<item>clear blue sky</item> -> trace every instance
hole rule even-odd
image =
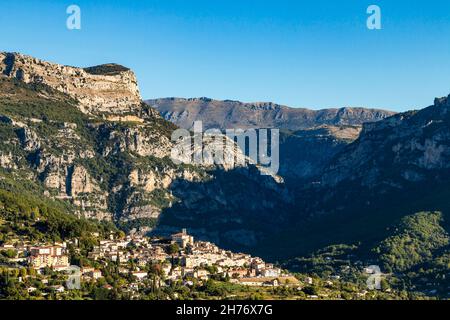
[[[319,108],[349,106],[379,107],[400,110],[425,107],[431,104],[434,97],[450,94],[450,1],[446,0],[385,0],[307,0],[272,0],[268,1],[258,0],[72,0],[22,0],[18,1],[2,1],[2,13],[0,20],[0,51],[17,51],[62,64],[84,66],[114,62],[130,67],[137,73],[143,98],[170,97],[206,97],[250,101],[272,101],[297,107]],[[66,8],[71,4],[80,5],[82,12],[82,30],[70,32],[66,27]],[[366,8],[373,3],[382,8],[382,30],[372,32],[366,28]]]

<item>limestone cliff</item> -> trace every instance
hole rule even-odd
[[[32,57],[16,53],[0,53],[0,71],[4,76],[17,79],[26,83],[41,83],[68,95],[79,101],[79,108],[84,112],[91,112],[122,113],[131,111],[141,104],[141,100],[136,78],[133,72],[125,68],[114,65],[108,65],[89,68],[84,69],[60,65],[43,61]],[[114,72],[110,70],[119,70]]]
[[[249,220],[271,219],[273,208],[280,199],[289,200],[283,182],[276,177],[262,177],[253,166],[242,165],[238,180],[228,180],[228,173],[233,171],[232,167],[208,165],[175,164],[169,157],[174,146],[170,138],[176,127],[162,118],[157,111],[141,102],[135,75],[125,67],[110,64],[83,69],[54,64],[20,54],[0,52],[0,185],[9,178],[20,183],[27,181],[34,184],[34,188],[44,196],[64,201],[74,214],[90,218],[113,221],[128,231],[148,232],[156,227],[160,230],[175,228],[192,226],[195,222],[187,208],[195,208],[197,214],[208,216],[216,211],[225,212],[231,210],[237,215],[248,216],[230,230],[241,230]],[[235,217],[222,216],[220,225],[213,225],[207,220],[202,226],[206,231],[201,234],[211,234],[221,230],[228,220],[235,221]],[[256,199],[248,202],[245,215],[241,204],[247,193],[256,195],[264,193],[272,193],[273,199],[267,198],[263,203]],[[231,244],[234,232],[223,236],[221,240]],[[228,190],[217,190],[217,184],[221,187],[226,179],[228,184]],[[224,153],[230,158],[236,154],[230,149]],[[202,186],[202,192],[191,192],[196,186]],[[172,219],[171,209],[179,220]],[[168,215],[162,224],[161,215]],[[266,234],[260,229],[259,236]],[[204,147],[208,151],[208,141]],[[271,225],[266,222],[265,229]]]
[[[336,185],[345,181],[353,181],[369,187],[382,186],[387,190],[390,186],[395,189],[401,189],[410,182],[424,182],[430,179],[442,178],[450,167],[449,163],[450,153],[450,107],[449,98],[436,99],[434,105],[419,111],[412,111],[396,115],[383,121],[364,125],[362,132],[358,140],[343,150],[326,169],[322,178],[324,185]]]

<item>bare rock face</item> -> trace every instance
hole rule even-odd
[[[68,178],[70,185],[68,192],[73,199],[74,204],[79,207],[80,212],[84,217],[93,218],[100,220],[112,220],[111,214],[108,209],[107,202],[108,193],[100,189],[100,188],[84,167],[80,166],[77,166],[70,168]]]
[[[196,181],[200,182],[205,177],[200,173],[189,169],[175,168],[165,168],[161,170],[157,169],[141,168],[136,168],[130,172],[128,178],[130,183],[130,187],[127,198],[125,208],[126,216],[125,220],[129,221],[134,219],[151,218],[155,219],[159,217],[164,208],[172,206],[170,205],[177,200],[169,189],[174,181],[180,180],[192,182]],[[156,200],[154,196],[158,196]]]
[[[450,107],[449,98],[436,99],[434,105],[419,111],[405,112],[379,122],[364,125],[361,135],[356,142],[343,149],[325,171],[322,177],[323,184],[333,186],[343,182],[354,181],[371,188],[382,185],[391,186],[402,189],[405,183],[424,181],[428,178],[436,179],[443,178],[450,165],[450,115],[448,111]]]
[[[141,156],[154,156],[158,158],[162,158],[170,155],[172,144],[169,138],[161,135],[154,131],[150,124],[138,124],[134,126],[125,128],[116,128],[108,124],[106,124],[100,129],[106,132],[104,133],[109,135],[109,139],[110,143],[103,149],[103,155],[108,156],[106,155],[122,152],[133,152]]]
[[[39,149],[40,147],[40,142],[36,134],[31,130],[28,127],[24,126],[18,130],[18,135],[22,143],[24,149],[28,151],[35,151]]]
[[[15,165],[15,160],[13,155],[12,152],[6,153],[0,152],[0,167],[10,169],[16,169],[17,167],[16,163]]]
[[[80,102],[79,106],[82,111],[87,112],[92,112],[121,113],[129,111],[140,104],[141,100],[136,78],[133,72],[124,68],[116,68],[120,71],[111,72],[111,65],[106,65],[103,71],[102,66],[84,69],[60,65],[47,62],[28,56],[16,53],[0,53],[0,72],[5,76],[27,83],[40,83],[45,84],[54,89],[69,95]]]
[[[71,184],[70,191],[71,195],[75,196],[81,193],[91,193],[99,190],[99,189],[92,180],[88,172],[84,167],[80,166],[74,166],[70,179]]]
[[[201,159],[201,166],[210,168],[219,167],[226,171],[232,170],[238,167],[244,167],[249,164],[254,164],[254,161],[245,155],[239,147],[237,143],[225,135],[219,133],[214,135],[205,133],[199,138],[202,142],[200,144],[195,143],[195,139],[189,139],[181,140],[173,148],[171,156],[178,161],[185,164],[194,163],[195,159]],[[183,152],[187,150],[189,152]]]
[[[151,192],[155,190],[157,186],[157,178],[155,173],[151,171],[147,173],[145,173],[140,170],[135,169],[131,172],[129,176],[129,181],[130,179],[131,186],[139,186],[143,188],[146,192]]]

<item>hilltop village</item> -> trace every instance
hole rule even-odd
[[[71,241],[51,244],[22,243],[19,239],[13,239],[0,247],[0,252],[3,260],[0,268],[5,272],[15,271],[19,283],[26,284],[26,290],[30,295],[69,294],[68,291],[80,289],[86,285],[93,285],[109,291],[115,288],[107,281],[115,272],[127,281],[117,281],[119,291],[128,293],[131,298],[140,298],[140,291],[172,286],[176,284],[188,287],[205,283],[211,279],[218,279],[233,284],[252,287],[300,286],[299,280],[287,272],[257,257],[242,253],[236,253],[222,249],[210,242],[196,241],[185,229],[169,238],[150,238],[142,236],[127,236],[118,238],[112,234],[109,239],[98,240],[98,245],[93,246],[86,257],[82,256],[77,238]]]

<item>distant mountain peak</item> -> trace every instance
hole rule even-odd
[[[449,96],[438,98],[435,99],[434,104],[437,107],[450,107],[450,94]]]

